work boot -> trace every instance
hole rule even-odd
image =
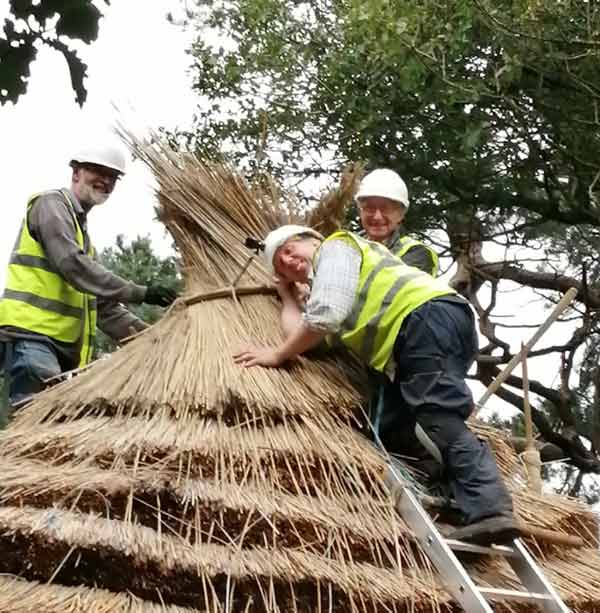
[[[516,518],[512,514],[508,515],[501,515],[489,517],[455,530],[448,535],[449,539],[457,540],[470,543],[484,546],[488,546],[493,544],[500,545],[509,543],[520,536],[521,532]]]

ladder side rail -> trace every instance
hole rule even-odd
[[[416,536],[417,540],[436,569],[447,590],[462,607],[470,613],[493,613],[493,610],[470,577],[461,563],[447,544],[437,529],[426,511],[422,508],[417,499],[405,486],[396,487],[396,508]]]
[[[532,592],[547,594],[551,599],[539,604],[544,613],[571,613],[571,611],[564,603],[552,585],[548,580],[521,539],[515,539],[513,546],[515,550],[519,555],[507,558],[507,560],[518,577],[524,586]]]

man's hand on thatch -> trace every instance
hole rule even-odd
[[[319,330],[314,330],[307,326],[300,320],[295,328],[287,337],[282,344],[277,347],[263,346],[250,346],[234,354],[234,361],[246,367],[258,365],[269,367],[275,367],[279,366],[289,359],[292,359],[317,346],[325,337],[327,332]]]
[[[257,366],[256,365],[267,367],[278,367],[283,363],[284,358],[276,348],[265,346],[261,347],[248,347],[234,354],[234,362],[242,365],[245,367]]]
[[[173,303],[177,297],[177,293],[172,289],[168,287],[160,285],[148,285],[145,297],[144,298],[144,302],[148,304],[155,305],[163,307],[167,307]]]

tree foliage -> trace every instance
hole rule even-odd
[[[452,209],[486,211],[489,223],[506,214],[533,213],[534,219],[599,224],[594,179],[598,172],[597,106],[600,87],[597,65],[600,43],[597,2],[565,1],[492,2],[467,0],[354,1],[241,0],[222,2],[204,0],[198,18],[220,33],[220,47],[208,41],[216,39],[202,33],[194,45],[196,88],[209,102],[200,111],[196,129],[187,136],[205,150],[235,145],[236,155],[255,164],[257,148],[270,168],[287,172],[320,173],[327,167],[337,169],[341,160],[365,159],[374,166],[392,166],[411,178],[411,194],[421,213],[421,223],[439,225]],[[321,156],[312,164],[308,154],[334,152],[327,166]]]
[[[30,66],[35,59],[40,45],[45,45],[59,51],[66,60],[77,102],[81,105],[85,102],[87,94],[84,84],[87,66],[79,57],[75,49],[69,44],[73,41],[81,41],[89,44],[97,38],[99,18],[103,15],[92,0],[9,0],[10,17],[4,20],[3,32],[0,36],[0,105],[10,101],[16,103],[19,97],[26,92],[30,73]],[[110,4],[109,0],[102,0],[106,5]]]
[[[162,258],[155,254],[149,237],[139,237],[127,244],[123,236],[119,234],[114,247],[105,248],[99,255],[99,260],[103,265],[116,274],[126,279],[134,281],[139,284],[146,285],[151,283],[164,285],[172,288],[179,292],[182,284],[181,279],[177,271],[176,261],[174,257]],[[164,310],[159,307],[145,304],[128,306],[137,316],[147,323],[152,324],[159,320]],[[110,353],[116,349],[116,344],[98,329],[98,334],[95,351],[96,355]]]
[[[477,377],[486,384],[512,356],[496,309],[509,282],[531,288],[549,303],[572,284],[579,288],[578,305],[566,315],[574,332],[568,342],[539,348],[536,355],[555,355],[561,358],[554,386],[533,381],[535,424],[548,445],[570,459],[574,482],[583,474],[600,472],[600,376],[597,347],[599,302],[597,249],[600,245],[600,70],[600,2],[592,0],[197,0],[188,23],[199,31],[192,48],[194,87],[202,100],[192,129],[170,135],[174,143],[194,147],[207,155],[226,154],[250,173],[265,170],[285,178],[295,177],[301,189],[310,178],[337,174],[348,160],[364,161],[371,167],[393,167],[409,180],[411,195],[408,228],[435,238],[439,248],[460,263],[456,286],[471,299],[480,316],[481,329],[488,341],[479,358]],[[508,402],[522,409],[521,379],[512,376],[498,394]],[[494,242],[506,248],[504,261],[490,262],[482,256],[482,245]],[[519,249],[535,250],[536,262],[519,259]]]

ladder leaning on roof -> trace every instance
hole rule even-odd
[[[484,547],[463,542],[444,538],[413,492],[412,493],[392,463],[388,465],[385,481],[394,497],[396,508],[433,564],[446,588],[467,613],[494,613],[489,601],[504,601],[536,604],[544,613],[571,613],[569,609],[560,598],[520,539],[515,539],[511,546],[498,546]],[[504,556],[525,588],[523,591],[499,588],[480,587],[476,585],[454,552],[460,551],[483,555]]]

